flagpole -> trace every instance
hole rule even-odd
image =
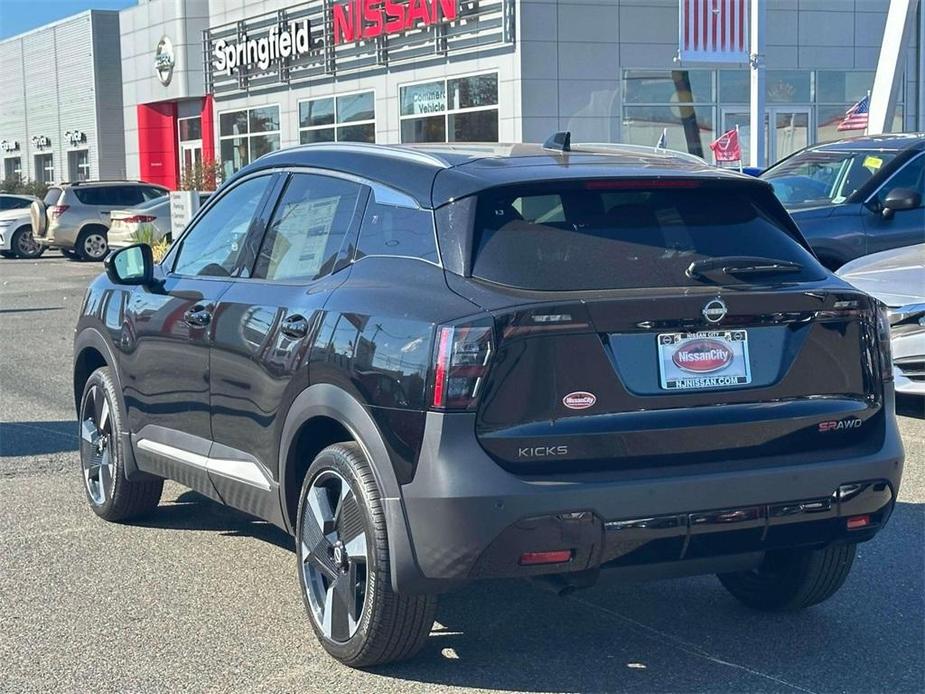
[[[765,168],[766,153],[765,148],[765,101],[766,97],[765,62],[765,40],[764,36],[766,7],[766,0],[751,0],[750,5],[751,14],[750,23],[750,166]]]
[[[864,130],[864,135],[867,136],[868,134],[870,123],[870,112],[871,104],[870,100],[871,96],[871,90],[867,90],[867,105],[868,109],[867,120],[867,124]]]
[[[736,139],[739,147],[739,157],[738,161],[739,165],[739,172],[743,174],[743,167],[741,151],[741,140],[739,134],[739,125],[738,122],[735,126],[736,135]]]

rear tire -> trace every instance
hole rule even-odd
[[[128,480],[125,475],[123,444],[123,419],[114,380],[108,367],[102,367],[92,373],[86,383],[82,394],[79,419],[80,457],[86,495],[93,511],[106,521],[124,521],[147,514],[157,507],[162,493],[163,479]]]
[[[298,574],[306,609],[317,638],[328,653],[344,664],[353,667],[367,667],[409,658],[416,654],[426,642],[434,621],[437,603],[436,596],[400,595],[393,592],[390,581],[388,541],[380,491],[368,461],[356,443],[342,443],[329,446],[317,456],[308,471],[301,492],[296,529]]]
[[[75,246],[75,249],[81,260],[96,262],[102,261],[106,256],[108,252],[107,230],[103,227],[94,226],[86,228],[79,233]]]
[[[45,252],[45,247],[37,243],[33,236],[31,227],[22,227],[16,231],[11,238],[11,249],[17,257],[25,259],[32,259],[40,257]]]
[[[807,608],[825,601],[837,592],[844,583],[851,569],[856,553],[856,544],[836,544],[820,550],[796,549],[768,552],[761,566],[754,570],[717,575],[719,580],[732,595],[749,607],[764,611],[793,611]]]

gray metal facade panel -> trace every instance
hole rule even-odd
[[[19,39],[0,43],[0,93],[3,97],[0,101],[0,140],[19,143],[19,149],[9,152],[0,152],[0,158],[20,157],[25,171],[26,161],[26,142],[28,138],[28,131],[23,98],[23,66],[22,43]],[[4,169],[0,169],[1,176]]]
[[[93,14],[93,54],[95,81],[95,110],[98,134],[98,178],[125,178],[126,172],[123,108],[122,64],[118,37],[120,33],[120,17],[118,13]]]
[[[36,155],[51,153],[54,159],[54,179],[63,180],[74,174],[68,168],[68,151],[88,149],[91,177],[124,175],[124,149],[121,138],[121,85],[118,12],[93,10],[79,14],[1,42],[0,51],[3,60],[0,78],[0,87],[4,96],[0,113],[0,139],[20,141],[20,151],[1,156],[21,156],[23,177],[37,178],[34,164]],[[97,118],[97,84],[116,92],[118,122],[109,122],[106,116]],[[98,122],[110,132],[119,132],[115,148],[99,137]],[[85,142],[75,146],[68,143],[65,134],[69,131],[80,131],[86,135]],[[51,147],[39,150],[33,146],[32,137],[45,136],[50,140]],[[94,60],[95,44],[102,49],[100,59]]]

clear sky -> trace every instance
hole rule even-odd
[[[121,9],[136,4],[138,0],[0,0],[0,39],[4,39],[59,19],[79,13],[89,9]]]

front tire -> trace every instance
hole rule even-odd
[[[45,247],[36,242],[32,233],[31,227],[22,227],[15,232],[11,239],[11,249],[17,257],[25,259],[32,259],[40,257],[45,252]]]
[[[825,601],[839,590],[848,576],[856,554],[856,544],[836,544],[820,550],[794,549],[769,552],[760,566],[755,570],[722,574],[718,575],[719,580],[732,595],[749,607],[764,611],[794,611],[807,608]]]
[[[437,601],[435,596],[399,595],[391,590],[387,533],[380,491],[368,461],[356,443],[342,443],[329,446],[317,456],[308,471],[301,492],[296,529],[298,572],[304,602],[315,634],[327,652],[342,663],[352,667],[367,667],[409,658],[416,654],[425,643],[434,621]]]
[[[80,457],[86,495],[93,511],[106,521],[124,521],[147,514],[157,507],[162,493],[163,479],[127,480],[124,469],[123,434],[123,418],[113,377],[108,367],[102,367],[92,373],[85,385],[81,400],[79,424],[80,430]]]

